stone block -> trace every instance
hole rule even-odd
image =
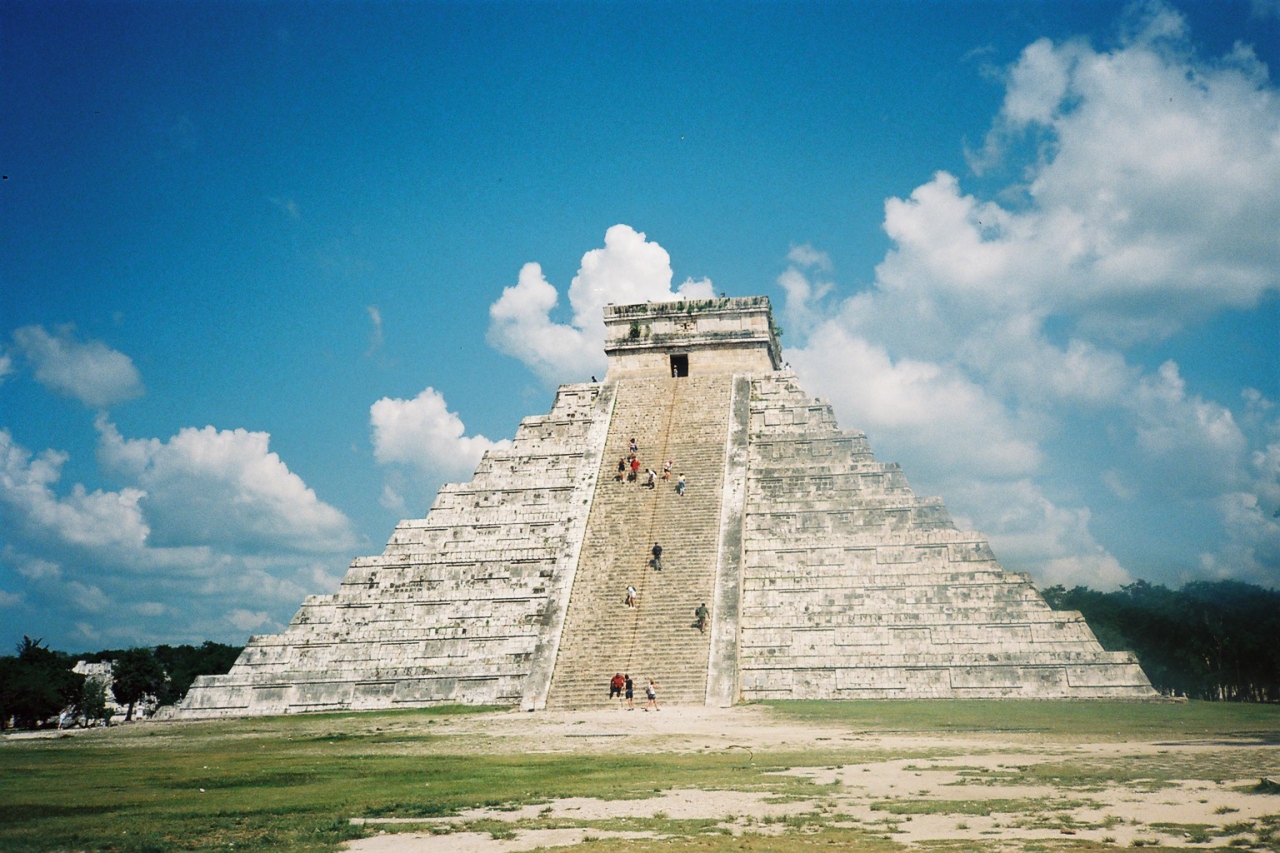
[[[950,546],[950,559],[954,562],[995,562],[995,557],[988,544],[984,541],[955,543]]]

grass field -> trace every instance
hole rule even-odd
[[[1198,702],[1124,703],[1108,702],[972,701],[931,701],[838,702],[834,701],[787,701],[767,703],[782,715],[807,722],[835,724],[866,732],[981,732],[1044,733],[1057,739],[1081,737],[1090,741],[1227,737],[1254,737],[1280,744],[1280,705]]]
[[[350,818],[423,818],[483,805],[505,808],[575,796],[634,801],[676,788],[767,792],[781,798],[822,797],[827,783],[782,769],[838,766],[897,757],[870,742],[794,749],[694,751],[655,740],[653,748],[608,751],[532,752],[528,741],[486,737],[484,720],[512,718],[511,712],[448,708],[409,712],[305,716],[233,721],[144,724],[52,738],[0,741],[0,851],[329,850],[373,830],[351,824]],[[764,709],[782,725],[817,725],[852,732],[916,733],[927,739],[940,733],[975,732],[1036,742],[1197,740],[1209,743],[1249,737],[1253,748],[1195,755],[1201,778],[1273,770],[1280,737],[1280,707],[1198,703],[1134,705],[1080,703],[893,702],[889,703],[779,703]],[[889,832],[844,826],[817,815],[794,818],[788,835],[730,837],[712,823],[668,821],[656,828],[669,837],[627,842],[635,850],[790,850],[807,848],[885,850],[896,845]],[[1185,760],[1148,762],[1128,775],[1106,762],[1057,762],[1034,768],[1011,768],[979,781],[1029,782],[1086,790],[1093,784],[1150,780],[1178,772]],[[905,799],[886,802],[880,811],[897,821],[922,809]],[[574,851],[617,849],[617,840],[580,844]],[[947,746],[911,753],[948,755]],[[1280,850],[1264,832],[1262,849]],[[465,733],[449,725],[466,719]]]

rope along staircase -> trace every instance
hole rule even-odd
[[[710,630],[703,636],[695,627],[694,609],[704,602],[711,606],[716,568],[725,453],[732,384],[732,376],[619,379],[618,392],[547,704],[550,709],[599,705],[608,699],[608,682],[615,672],[631,673],[643,705],[643,687],[651,676],[657,683],[660,703],[703,704],[705,697]],[[637,482],[616,482],[618,459],[625,457],[631,437],[637,438],[641,468]],[[670,481],[659,480],[655,490],[645,487],[647,467],[661,472],[664,461],[675,459]],[[661,573],[649,567],[650,550],[656,540],[663,546]],[[632,610],[623,605],[627,585],[637,588],[640,606]],[[675,489],[678,475],[685,474],[688,490],[680,497]]]

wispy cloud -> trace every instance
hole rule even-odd
[[[378,307],[374,305],[369,305],[366,309],[368,315],[371,323],[371,329],[368,349],[366,351],[366,357],[370,356],[380,349],[383,344],[383,322],[381,313]]]
[[[834,270],[829,256],[808,243],[792,247],[786,256],[790,264],[777,281],[787,296],[782,311],[788,328],[791,332],[790,340],[802,341],[826,314],[828,298],[834,290],[834,285],[828,275]]]
[[[143,392],[141,377],[128,356],[112,349],[100,341],[78,341],[71,326],[58,327],[52,335],[43,326],[35,325],[17,329],[13,335],[15,348],[24,355],[33,368],[36,380],[55,392],[76,398],[88,406],[100,408],[141,396]]]
[[[299,220],[301,215],[299,206],[295,200],[291,198],[273,197],[268,198],[269,202],[288,216],[291,220]]]
[[[1251,13],[1258,18],[1269,18],[1271,17],[1280,18],[1280,0],[1250,0]]]

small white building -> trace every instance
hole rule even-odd
[[[110,722],[114,724],[123,722],[128,710],[127,703],[122,704],[116,701],[113,691],[113,661],[89,662],[81,660],[72,668],[72,672],[85,676],[88,682],[103,683],[107,708],[111,713]],[[149,717],[153,714],[158,704],[157,697],[148,695],[134,705],[134,719]]]

